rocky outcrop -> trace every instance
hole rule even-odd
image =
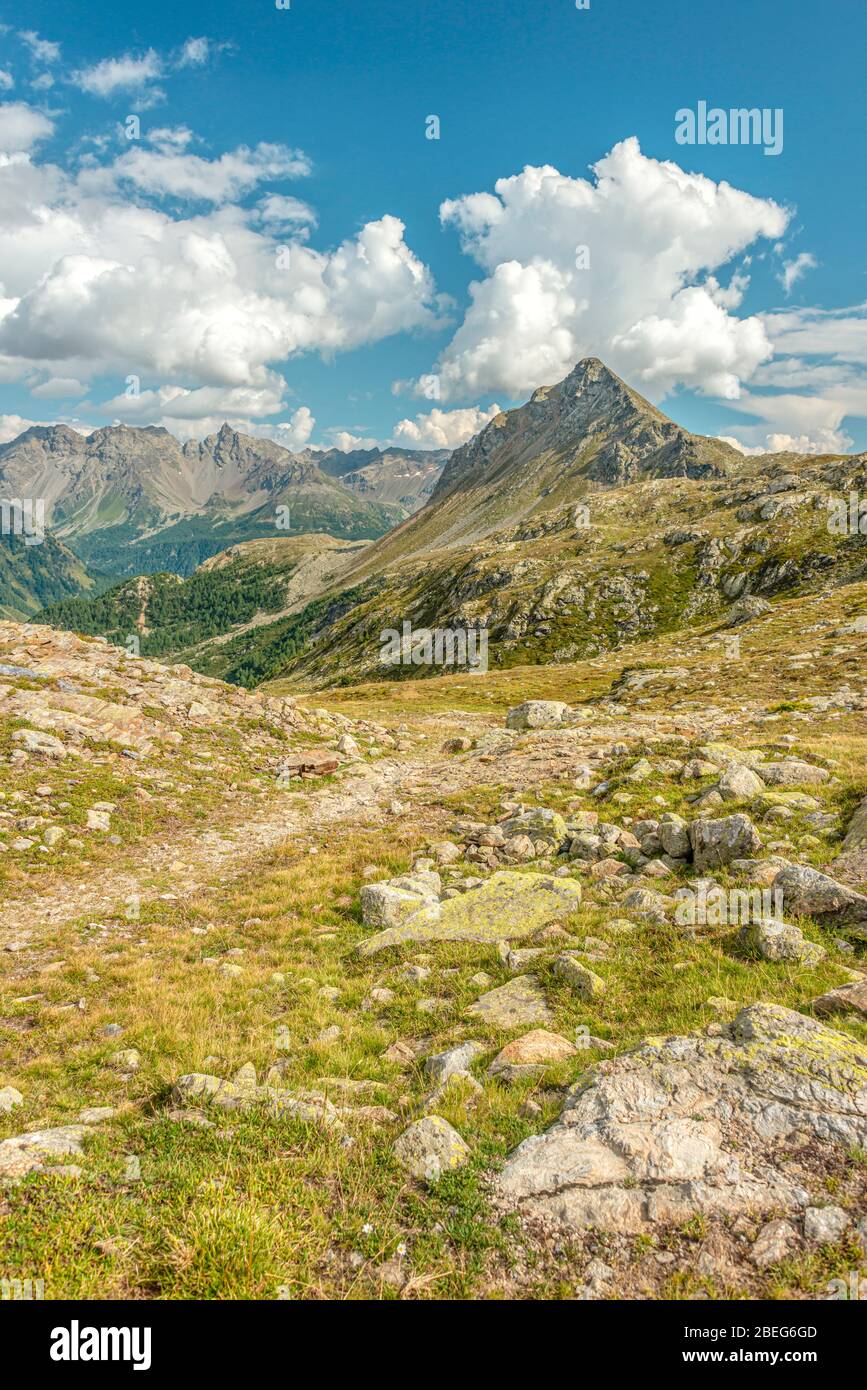
[[[687,1036],[648,1043],[631,1054],[600,1063],[572,1089],[560,1119],[544,1133],[527,1139],[510,1156],[496,1182],[501,1202],[527,1215],[542,1216],[576,1231],[587,1228],[640,1233],[660,1223],[681,1223],[697,1213],[728,1214],[791,1211],[807,1206],[810,1194],[786,1170],[785,1153],[795,1141],[862,1147],[867,1143],[867,1051],[852,1040],[797,1012],[761,1003],[742,1010],[721,1037]]]

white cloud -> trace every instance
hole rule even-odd
[[[15,84],[14,78],[10,72],[0,69],[0,90],[5,91],[11,90]]]
[[[621,142],[593,167],[594,181],[566,177],[550,166],[525,168],[521,174],[496,181],[495,193],[478,193],[444,202],[440,220],[459,231],[462,246],[486,274],[470,288],[471,301],[464,320],[437,364],[443,400],[501,390],[514,399],[563,377],[583,355],[599,355],[646,393],[659,398],[678,384],[732,397],[772,350],[761,319],[733,316],[747,281],[738,271],[724,289],[715,274],[759,238],[779,238],[786,228],[790,214],[775,203],[642,155],[635,137]]]
[[[187,126],[178,126],[176,127],[158,127],[149,131],[147,135],[148,141],[159,149],[172,152],[184,149],[197,138]]]
[[[427,413],[417,414],[414,420],[402,419],[394,429],[394,443],[405,447],[435,449],[455,449],[471,438],[500,412],[500,407],[495,404],[486,409],[476,407],[460,408],[449,411],[436,408]]]
[[[260,220],[270,228],[282,225],[316,227],[317,219],[314,210],[300,199],[284,195],[270,194],[259,203],[257,209]]]
[[[16,414],[0,414],[0,445],[6,444],[16,438],[22,433],[33,426],[39,423]]]
[[[61,49],[58,43],[49,41],[40,37],[38,33],[32,30],[19,32],[19,37],[29,49],[34,60],[42,63],[49,64],[59,61]]]
[[[197,155],[180,152],[165,138],[160,149],[153,150],[137,145],[106,168],[88,172],[81,181],[93,191],[101,191],[113,184],[130,183],[144,192],[157,197],[171,196],[220,203],[236,200],[259,183],[273,179],[301,177],[309,173],[311,164],[303,153],[278,144],[261,143],[252,149],[242,146],[213,160]],[[180,132],[174,132],[176,142],[180,137]]]
[[[144,424],[180,420],[196,422],[207,416],[258,418],[270,416],[282,409],[286,382],[276,373],[266,373],[264,381],[258,386],[210,386],[191,389],[176,385],[167,385],[133,395],[121,394],[102,404],[101,410],[130,423]]]
[[[120,91],[143,88],[149,82],[159,77],[162,72],[162,62],[155,50],[150,49],[141,57],[125,54],[118,58],[104,59],[90,67],[73,73],[72,81],[83,90],[91,94],[106,98]]]
[[[177,67],[200,66],[207,62],[211,47],[210,40],[206,37],[190,37],[184,43],[177,60]]]
[[[811,253],[805,252],[799,254],[792,260],[784,261],[782,270],[778,277],[787,297],[798,280],[802,278],[806,271],[817,267],[817,261]]]
[[[28,151],[53,133],[53,122],[41,112],[23,102],[0,103],[0,151],[11,153]]]
[[[378,447],[378,440],[372,437],[364,437],[345,430],[337,429],[332,429],[327,432],[331,445],[340,451],[347,453],[354,452],[358,450],[368,450]]]
[[[30,389],[34,398],[46,399],[80,397],[86,393],[86,387],[75,378],[64,378],[54,377]]]

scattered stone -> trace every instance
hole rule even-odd
[[[797,961],[809,966],[816,966],[827,956],[824,948],[806,940],[798,927],[771,919],[766,919],[743,926],[739,933],[739,941],[743,948],[769,961]]]
[[[798,1241],[798,1234],[794,1226],[787,1220],[777,1219],[769,1222],[761,1229],[753,1244],[750,1254],[751,1261],[759,1268],[763,1269],[781,1262],[796,1248]]]
[[[535,1029],[505,1045],[488,1067],[489,1076],[505,1076],[510,1080],[539,1074],[549,1065],[577,1056],[577,1048],[561,1035],[542,1029]]]
[[[830,1205],[823,1207],[807,1207],[804,1218],[804,1233],[807,1240],[823,1243],[834,1243],[840,1240],[851,1223],[849,1213],[837,1206]]]
[[[415,1121],[399,1136],[394,1145],[394,1153],[401,1165],[414,1177],[427,1183],[437,1182],[444,1174],[452,1172],[465,1164],[469,1157],[469,1149],[459,1133],[443,1117],[433,1114]]]
[[[6,1086],[0,1089],[0,1113],[10,1113],[14,1107],[23,1104],[24,1098],[22,1094],[15,1088],[11,1086]]]
[[[600,997],[605,993],[605,982],[585,965],[575,952],[564,952],[556,957],[553,967],[555,975],[566,982],[583,999],[587,1001]]]
[[[553,1021],[542,987],[534,975],[518,977],[484,994],[465,1011],[471,1016],[480,1018],[493,1027],[508,1029],[526,1025],[545,1025]]]

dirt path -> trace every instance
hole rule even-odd
[[[455,759],[435,761],[410,755],[349,768],[339,781],[307,793],[289,791],[284,802],[271,802],[258,813],[216,829],[189,829],[168,842],[157,842],[139,847],[136,869],[102,870],[63,882],[62,894],[48,888],[32,889],[3,902],[0,944],[32,934],[41,926],[55,926],[83,915],[117,915],[133,897],[147,899],[168,891],[183,899],[216,878],[225,883],[241,874],[256,858],[291,839],[312,843],[331,827],[348,828],[366,823],[385,823],[390,801],[414,799],[414,788],[423,789],[425,798],[434,793],[448,794],[469,787],[478,780],[478,772],[470,762]]]

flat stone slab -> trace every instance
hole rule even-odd
[[[570,1090],[561,1118],[544,1133],[528,1138],[513,1152],[495,1183],[501,1203],[529,1216],[546,1218],[574,1231],[591,1228],[632,1233],[649,1230],[658,1224],[680,1224],[698,1212],[732,1215],[801,1210],[811,1198],[777,1161],[777,1147],[805,1134],[821,1144],[863,1148],[867,1142],[867,1048],[799,1012],[760,1003],[741,1010],[721,1037],[694,1035],[649,1042],[629,1054],[599,1064]]]
[[[454,941],[489,943],[522,938],[577,909],[581,902],[581,886],[574,880],[533,873],[502,871],[493,874],[480,887],[437,904],[422,901],[417,911],[400,924],[389,928],[364,941],[358,949],[358,955],[369,956],[387,947],[407,942]]]
[[[517,977],[507,983],[484,994],[466,1010],[468,1015],[479,1018],[496,1027],[506,1029],[529,1025],[545,1025],[552,1022],[553,1016],[548,1006],[544,992],[537,978],[531,975]]]

